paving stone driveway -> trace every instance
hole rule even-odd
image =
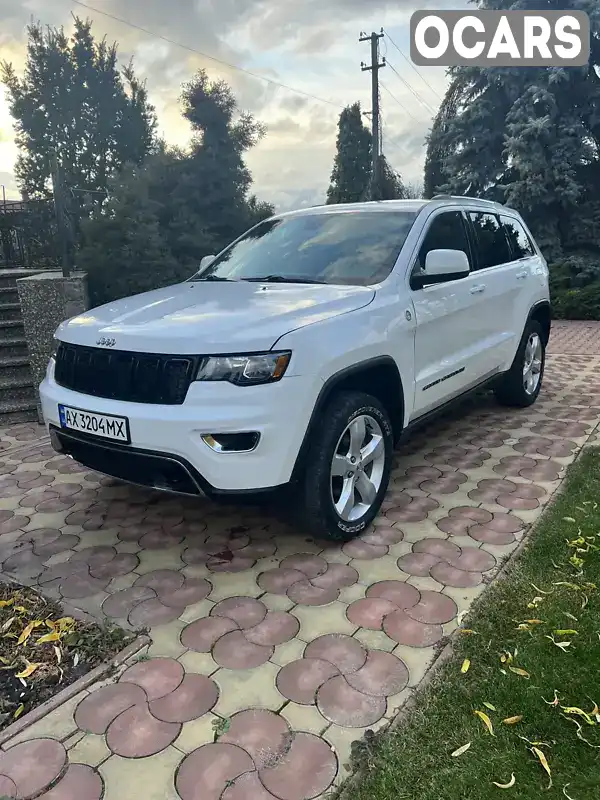
[[[132,628],[149,627],[153,641],[148,660],[138,660],[118,677],[76,697],[9,742],[0,751],[0,796],[54,800],[306,800],[321,797],[344,778],[352,741],[386,724],[421,680],[463,610],[467,610],[523,536],[559,484],[565,467],[594,433],[600,418],[600,324],[558,324],[553,335],[543,393],[532,410],[503,410],[487,395],[414,437],[398,452],[389,493],[373,529],[344,547],[320,542],[252,507],[226,507],[126,486],[89,472],[52,451],[42,429],[30,424],[0,431],[0,558],[3,572],[100,617],[106,616]],[[214,743],[213,723],[221,721],[226,732]]]

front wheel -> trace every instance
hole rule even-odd
[[[348,541],[362,532],[373,521],[379,510],[388,486],[392,462],[394,435],[387,410],[377,398],[363,393],[349,391],[336,394],[325,410],[312,436],[303,479],[303,510],[306,523],[314,535],[338,541]]]
[[[495,391],[496,397],[500,403],[507,406],[523,408],[532,405],[538,397],[541,388],[545,364],[545,352],[544,335],[542,327],[537,320],[530,320],[527,325],[511,368],[497,387]]]

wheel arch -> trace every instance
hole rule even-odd
[[[549,300],[543,300],[533,305],[529,312],[526,325],[532,320],[538,321],[541,325],[544,336],[544,346],[547,346],[549,341],[551,328],[551,306]]]
[[[395,442],[400,438],[404,425],[405,401],[402,379],[396,362],[391,356],[381,356],[355,364],[336,373],[328,378],[321,389],[314,406],[292,473],[292,481],[299,478],[306,460],[310,439],[320,415],[335,394],[341,391],[360,391],[374,396],[382,402],[388,412],[392,424]]]

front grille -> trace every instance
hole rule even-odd
[[[58,384],[68,389],[88,395],[122,401],[152,404],[180,405],[184,402],[189,386],[197,371],[199,358],[192,356],[180,356],[107,350],[70,344],[60,342],[56,356],[55,379]]]
[[[199,484],[202,479],[191,476],[194,470],[175,458],[132,449],[122,446],[95,442],[82,435],[69,433],[51,426],[51,443],[58,452],[71,456],[81,464],[91,469],[122,480],[140,485],[186,494],[195,495],[200,494]]]

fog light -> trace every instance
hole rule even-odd
[[[239,433],[207,434],[202,435],[202,439],[213,451],[221,453],[229,453],[234,452],[238,453],[251,452],[257,447],[260,438],[260,434],[256,432],[248,432],[246,433]]]

